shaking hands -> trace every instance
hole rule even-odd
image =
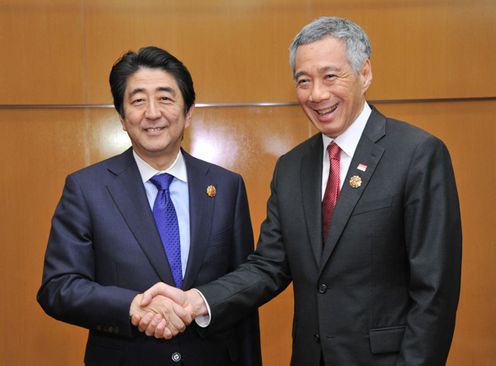
[[[168,285],[164,283],[157,283],[142,294],[138,294],[132,301],[130,309],[131,323],[148,336],[152,336],[158,338],[170,339],[186,329],[196,317],[208,314],[207,307],[201,295],[196,289],[192,289],[185,291]]]

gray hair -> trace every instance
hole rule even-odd
[[[290,65],[294,77],[295,74],[295,65],[296,51],[298,47],[318,41],[326,37],[332,37],[341,40],[345,43],[346,47],[347,58],[353,70],[359,74],[364,61],[370,58],[371,52],[371,46],[367,35],[362,28],[353,22],[347,19],[336,17],[320,17],[305,26],[295,37],[290,46]]]

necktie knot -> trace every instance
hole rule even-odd
[[[159,191],[162,190],[168,191],[171,183],[174,177],[171,175],[167,173],[162,173],[164,174],[156,175],[149,180],[156,186]]]
[[[328,145],[327,149],[329,156],[330,160],[339,160],[340,158],[340,154],[341,150],[337,144],[333,142]]]

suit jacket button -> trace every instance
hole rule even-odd
[[[326,293],[327,289],[327,285],[323,283],[319,285],[319,289],[318,290],[320,294],[322,294]]]
[[[316,343],[320,343],[320,335],[318,334],[314,334],[313,336]]]
[[[176,363],[180,362],[182,358],[181,354],[178,352],[174,352],[171,357],[172,361]]]

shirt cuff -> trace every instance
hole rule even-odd
[[[205,328],[209,326],[211,321],[211,311],[208,303],[206,299],[202,293],[198,289],[194,288],[202,298],[206,306],[208,313],[208,315],[202,315],[195,317],[195,321],[198,326],[202,328]]]

